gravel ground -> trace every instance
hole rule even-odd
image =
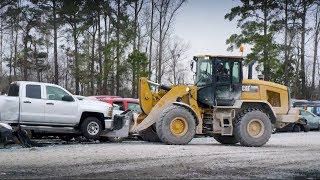
[[[244,147],[237,145],[231,146],[221,145],[212,138],[195,138],[190,144],[182,146],[175,146],[153,143],[138,141],[126,141],[122,143],[64,144],[58,143],[44,147],[28,148],[22,148],[14,146],[7,149],[0,149],[0,179],[10,179],[15,178],[22,179],[41,179],[72,178],[81,179],[85,178],[106,179],[149,179],[154,178],[173,179],[183,179],[187,178],[200,179],[320,179],[320,132],[309,132],[307,133],[282,133],[274,134],[266,145],[262,147]]]

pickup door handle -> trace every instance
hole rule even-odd
[[[23,101],[23,103],[32,103],[29,101]]]
[[[48,105],[54,105],[54,103],[45,103]]]

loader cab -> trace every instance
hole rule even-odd
[[[228,56],[214,56],[206,55],[204,56],[195,56],[193,59],[196,63],[195,85],[198,87],[198,101],[205,106],[232,106],[236,100],[241,98],[242,78],[243,80],[242,71],[242,57]]]

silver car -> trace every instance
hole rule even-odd
[[[307,123],[312,131],[312,129],[320,130],[320,117],[309,111],[302,109],[300,109],[300,116],[307,120]]]

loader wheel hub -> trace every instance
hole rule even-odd
[[[258,138],[262,136],[265,130],[263,122],[259,119],[253,119],[248,123],[247,127],[247,131],[249,135],[255,138]]]
[[[178,118],[175,118],[171,121],[170,126],[170,130],[173,135],[177,136],[181,136],[185,135],[188,129],[188,124],[185,118],[180,117],[176,117]]]

